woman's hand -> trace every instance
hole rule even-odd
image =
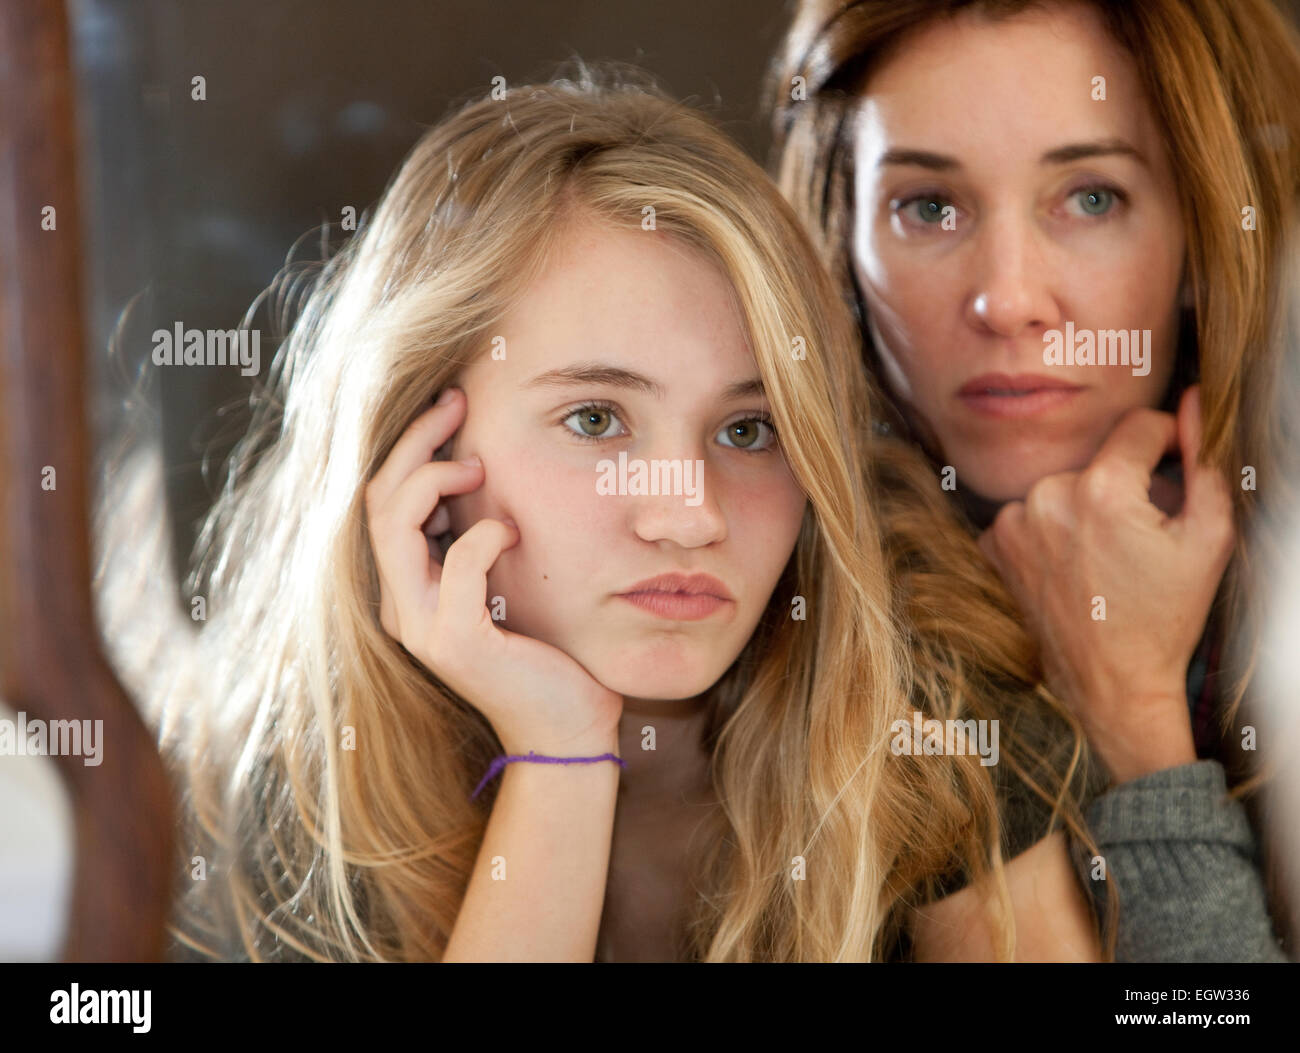
[[[1177,417],[1151,410],[1133,410],[1122,419],[1086,470],[1050,475],[1036,483],[1024,501],[1006,504],[979,543],[1019,603],[1040,644],[1048,683],[1074,709],[1100,758],[1118,782],[1197,759],[1185,692],[1186,672],[1233,548],[1234,528],[1229,484],[1220,471],[1198,464],[1201,426],[1197,387],[1183,394]],[[1150,500],[1153,470],[1165,452],[1181,447],[1185,502],[1177,515],[1167,515]]]
[[[515,524],[495,519],[479,520],[450,545],[440,565],[424,525],[435,535],[451,526],[442,496],[472,492],[484,482],[484,470],[477,457],[459,462],[430,460],[462,423],[466,409],[465,393],[452,387],[407,429],[364,492],[368,525],[381,585],[380,621],[383,628],[444,683],[476,707],[488,719],[508,753],[571,754],[590,747],[604,753],[616,736],[623,698],[599,684],[570,656],[549,645],[495,626],[486,605],[487,573],[501,553],[520,540]]]

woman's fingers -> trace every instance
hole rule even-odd
[[[1183,505],[1184,497],[1184,490],[1181,484],[1157,473],[1151,476],[1149,494],[1149,501],[1168,518],[1172,519],[1178,515]]]
[[[420,466],[431,461],[433,455],[459,427],[464,417],[466,402],[461,391],[456,388],[447,388],[440,397],[439,402],[416,418],[399,439],[381,467],[366,487],[366,501],[368,509],[382,508],[403,481]]]
[[[1105,441],[1086,471],[1093,485],[1099,483],[1107,489],[1118,479],[1140,483],[1143,498],[1147,494],[1152,473],[1165,454],[1179,450],[1178,423],[1172,415],[1145,408],[1128,411]]]
[[[1216,467],[1200,464],[1200,448],[1203,436],[1198,386],[1194,385],[1184,392],[1178,411],[1178,429],[1182,455],[1185,499],[1180,519],[1194,531],[1199,541],[1219,550],[1225,556],[1230,551],[1234,532],[1231,490],[1227,479]]]
[[[1024,502],[1012,501],[1002,506],[992,524],[978,536],[978,545],[1014,594],[1021,587],[1023,575],[1019,563],[1024,557],[1023,552],[1027,527],[1027,509]]]

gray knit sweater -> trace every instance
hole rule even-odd
[[[1255,838],[1242,803],[1227,798],[1224,768],[1215,760],[1202,760],[1142,776],[1101,793],[1089,806],[1085,816],[1105,862],[1105,880],[1093,879],[1100,868],[1076,845],[1075,864],[1103,920],[1107,909],[1106,880],[1114,883],[1119,898],[1117,962],[1288,962],[1273,929],[1257,862]]]

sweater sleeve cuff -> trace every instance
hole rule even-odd
[[[1213,760],[1202,760],[1149,774],[1115,787],[1097,797],[1087,810],[1087,823],[1105,844],[1113,845],[1137,842],[1186,841],[1221,843],[1237,847],[1248,855],[1254,853],[1255,841],[1243,804],[1227,797],[1226,777],[1222,764]]]

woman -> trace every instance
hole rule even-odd
[[[947,614],[906,627],[886,564],[867,451],[872,394],[858,365],[855,329],[795,216],[757,166],[706,120],[636,84],[603,86],[584,78],[473,101],[425,134],[402,165],[372,217],[320,274],[280,355],[272,384],[201,537],[192,594],[206,600],[201,632],[175,625],[162,653],[130,646],[132,590],[111,575],[126,542],[106,544],[106,631],[129,683],[147,703],[187,794],[186,887],[176,953],[259,960],[561,959],[818,960],[945,956],[916,909],[954,881],[986,884],[998,953],[1091,959],[1100,955],[1097,927],[1061,851],[1046,894],[1004,881],[995,781],[1017,771],[1084,837],[1076,800],[1089,768],[1076,727],[1035,693],[1030,645],[972,542],[923,488],[920,458],[898,445],[881,469],[914,481],[889,493],[890,545],[969,566],[969,583],[948,589],[954,619],[976,609],[1004,644],[997,661],[968,673]],[[914,716],[1002,720],[998,764],[968,748],[930,756],[889,749]],[[634,483],[634,462],[680,462],[676,493]],[[532,764],[526,751],[583,763]],[[521,757],[490,779],[498,755]]]
[[[1300,159],[1300,52],[1293,29],[1265,1],[1155,0],[1150,3],[810,2],[801,5],[772,74],[778,176],[862,323],[867,363],[891,397],[884,424],[922,447],[1036,631],[1050,685],[1072,707],[1115,785],[1088,812],[1105,858],[1082,861],[1081,872],[1096,891],[1117,884],[1123,898],[1118,955],[1133,960],[1279,959],[1252,856],[1253,838],[1239,803],[1222,801],[1226,769],[1245,792],[1251,733],[1231,728],[1249,683],[1259,622],[1251,576],[1257,491],[1284,508],[1290,500],[1282,458],[1297,450],[1271,400],[1283,353],[1283,235],[1294,227]]]

